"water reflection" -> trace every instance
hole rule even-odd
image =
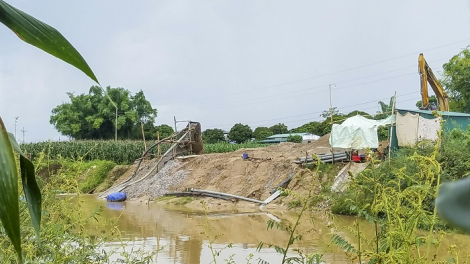
[[[196,212],[180,207],[165,207],[161,205],[136,202],[110,203],[92,196],[81,196],[84,200],[84,205],[92,211],[99,207],[105,208],[101,215],[108,219],[118,218],[116,224],[127,242],[125,248],[121,248],[119,243],[108,242],[105,246],[107,251],[116,250],[117,252],[142,250],[148,252],[156,252],[163,247],[157,254],[158,263],[180,263],[189,264],[210,263],[212,259],[212,253],[208,247],[209,243],[205,234],[207,230],[205,226],[206,219],[203,212]],[[211,238],[220,234],[213,246],[215,250],[222,250],[217,260],[222,264],[233,255],[234,263],[247,263],[246,258],[251,254],[255,255],[250,263],[258,263],[257,259],[262,259],[271,263],[280,263],[280,255],[273,249],[264,249],[260,252],[255,251],[259,242],[278,245],[284,247],[289,238],[289,233],[275,229],[267,230],[267,221],[271,219],[280,222],[285,225],[294,224],[296,217],[295,213],[288,212],[269,214],[264,212],[230,211],[209,214]],[[302,223],[298,228],[299,233],[303,235],[302,241],[294,243],[294,248],[300,248],[308,253],[321,253],[326,263],[339,264],[347,263],[345,255],[335,246],[329,246],[332,232],[331,223],[344,230],[341,236],[355,245],[356,238],[345,231],[351,226],[355,218],[351,217],[335,217],[333,221],[330,217],[320,214],[315,214],[313,220],[313,226],[308,217],[302,218]],[[470,241],[468,236],[456,234],[447,234],[440,248],[432,251],[446,259],[448,247],[454,243],[462,249],[462,256],[467,253],[467,246]],[[360,221],[361,231],[367,239],[375,236],[375,227],[366,221]],[[367,244],[364,240],[363,247]]]
[[[122,210],[124,207],[124,203],[118,202],[107,202],[106,205],[107,208],[113,210]]]
[[[181,263],[190,264],[209,263],[213,260],[207,236],[203,233],[208,231],[205,225],[206,219],[203,212],[196,212],[188,210],[183,207],[165,207],[161,205],[128,201],[121,203],[109,203],[94,196],[81,196],[86,201],[82,204],[91,211],[101,206],[104,211],[100,214],[107,218],[119,218],[116,223],[124,238],[128,240],[125,248],[121,248],[119,243],[109,242],[106,246],[106,250],[120,252],[124,250],[127,252],[141,250],[148,252],[156,252],[159,248],[164,247],[157,255],[158,263]],[[214,250],[221,251],[217,259],[223,263],[232,256],[235,263],[247,263],[247,258],[253,253],[252,263],[258,263],[257,259],[262,259],[271,263],[278,263],[280,256],[274,249],[264,249],[259,252],[255,251],[259,242],[284,246],[289,238],[289,233],[275,229],[267,230],[266,222],[271,219],[286,224],[294,224],[295,215],[284,213],[283,215],[269,214],[265,212],[231,211],[230,212],[209,213],[211,239],[217,234],[221,234],[213,245]],[[327,252],[324,258],[329,263],[345,263],[344,254],[327,246],[331,237],[326,234],[331,230],[324,224],[317,224],[315,230],[311,230],[307,219],[305,225],[300,227],[301,232],[305,232],[304,239],[295,245],[308,252]]]

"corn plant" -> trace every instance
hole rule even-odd
[[[130,164],[141,157],[144,150],[144,145],[143,141],[133,141],[129,140],[125,141],[95,140],[75,140],[73,141],[51,142],[25,143],[21,145],[21,149],[30,154],[31,158],[36,159],[43,152],[53,158],[61,157],[76,160],[82,160],[86,161],[95,160],[107,160],[112,161],[118,164]],[[205,153],[222,153],[233,152],[240,149],[266,147],[266,144],[252,143],[235,144],[223,143],[216,143],[212,144],[205,144],[204,149]],[[161,152],[163,153],[169,149],[170,144],[161,144]],[[157,154],[157,149],[155,148],[150,152],[152,156]]]
[[[41,217],[41,194],[36,182],[35,177],[34,166],[25,155],[21,151],[13,136],[8,134],[3,122],[0,117],[0,219],[4,229],[13,244],[18,256],[19,262],[23,261],[19,220],[20,216],[19,207],[17,182],[18,176],[18,172],[13,149],[19,153],[19,163],[23,188],[34,228],[39,240],[39,233]],[[74,66],[83,72],[99,84],[98,80],[86,62],[75,48],[55,29],[20,10],[10,5],[4,1],[0,0],[0,22],[10,29],[22,40]]]
[[[116,141],[94,140],[82,140],[78,141],[46,142],[21,144],[21,148],[25,151],[30,154],[33,159],[37,158],[42,152],[54,158],[60,157],[76,160],[82,160],[86,161],[95,160],[107,160],[112,161],[118,164],[128,164],[132,163],[137,159],[141,157],[144,151],[144,145],[143,141]],[[163,153],[169,148],[170,144],[161,144],[161,151]],[[158,149],[154,148],[151,152],[151,154],[155,155]]]
[[[237,144],[233,144],[221,142],[222,143],[206,144],[204,146],[204,152],[207,153],[220,153],[233,152],[240,149],[247,148],[257,148],[269,146],[266,144],[262,144],[253,142]]]

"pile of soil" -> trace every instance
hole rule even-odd
[[[154,199],[166,193],[183,191],[193,188],[228,193],[256,199],[263,200],[270,196],[269,192],[293,174],[309,177],[304,182],[294,177],[288,188],[301,192],[305,191],[309,186],[304,186],[306,182],[311,182],[313,176],[308,174],[297,164],[292,162],[297,158],[330,152],[329,135],[325,135],[318,140],[311,143],[300,144],[296,143],[283,143],[262,148],[248,149],[242,149],[229,153],[197,155],[179,162],[175,161],[171,162],[160,172],[153,176],[130,187],[126,188],[129,198],[146,198]],[[245,160],[241,157],[246,152],[251,159]]]

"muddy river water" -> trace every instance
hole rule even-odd
[[[257,252],[257,247],[260,242],[267,244],[273,244],[285,247],[290,235],[288,232],[275,229],[267,230],[267,223],[269,219],[286,224],[293,224],[296,219],[296,214],[292,212],[272,212],[268,213],[257,210],[236,210],[208,213],[206,218],[204,211],[193,211],[183,206],[169,206],[160,204],[128,201],[123,203],[108,203],[104,200],[91,195],[81,197],[85,199],[84,206],[91,210],[101,207],[103,208],[101,215],[107,218],[118,218],[116,224],[122,234],[123,240],[127,242],[124,248],[119,243],[113,242],[106,243],[103,249],[110,252],[115,251],[122,251],[131,252],[141,250],[148,252],[158,252],[156,257],[159,263],[175,263],[188,264],[211,263],[213,256],[209,247],[209,240],[206,234],[208,230],[206,223],[208,218],[211,239],[218,235],[213,245],[213,250],[222,250],[217,258],[217,263],[225,263],[232,255],[233,263],[259,263],[260,258],[272,264],[281,262],[282,256],[272,248],[265,248]],[[352,226],[354,218],[350,217],[333,217],[322,214],[316,214],[303,218],[299,230],[303,237],[301,241],[295,244],[293,248],[299,248],[308,253],[316,253],[323,254],[324,263],[348,263],[345,254],[334,245],[330,245],[332,225],[340,229],[346,229]],[[448,245],[456,243],[464,246],[465,250],[470,244],[470,238],[463,235],[453,234],[447,236],[440,250],[446,254]],[[374,229],[372,225],[362,221],[363,232],[372,236]],[[345,231],[343,237],[354,242],[354,237]],[[251,261],[246,262],[252,253]],[[295,251],[289,255],[298,255]],[[119,258],[116,253],[112,258]]]

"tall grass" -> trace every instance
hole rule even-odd
[[[116,224],[118,218],[107,218],[101,215],[102,211],[101,207],[93,211],[84,206],[85,200],[79,195],[56,196],[57,190],[61,190],[71,193],[79,193],[80,186],[77,175],[77,167],[65,166],[69,162],[64,160],[52,161],[47,156],[41,155],[35,162],[36,169],[47,174],[37,178],[41,189],[43,201],[43,210],[40,241],[35,239],[35,232],[30,222],[30,218],[27,214],[27,205],[24,201],[20,201],[22,241],[24,263],[115,263],[110,260],[111,256],[119,258],[121,263],[154,263],[158,250],[149,253],[135,252],[131,255],[125,247],[126,245]],[[12,242],[5,236],[4,229],[0,225],[0,263],[18,263]],[[103,247],[107,241],[116,242],[119,246],[115,249],[108,249],[104,252]],[[50,170],[52,163],[59,163],[60,170]]]
[[[86,161],[93,160],[106,160],[115,162],[117,164],[131,164],[137,159],[141,157],[144,150],[144,145],[143,141],[117,141],[91,140],[83,141],[44,142],[22,144],[21,147],[24,151],[30,154],[32,159],[38,158],[41,152],[53,158],[61,157],[73,160],[82,160]],[[233,144],[225,143],[216,143],[214,144],[205,144],[204,149],[205,153],[222,153],[235,151],[242,148],[255,148],[268,146],[264,144],[254,143]],[[164,153],[170,146],[170,144],[161,144],[161,152]],[[154,148],[150,153],[155,155],[158,148]],[[147,147],[150,145],[147,142]]]

